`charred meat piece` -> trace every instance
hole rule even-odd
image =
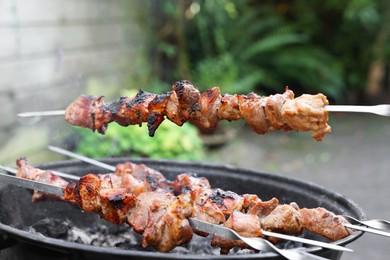
[[[172,95],[176,95],[172,92],[167,92],[169,93],[159,94],[161,95],[156,95],[154,99],[149,102],[148,107],[149,114],[148,117],[147,122],[149,134],[150,136],[154,136],[155,131],[156,131],[159,126],[164,120],[167,113],[167,107],[169,104],[169,111],[178,113],[177,109],[170,108],[175,103],[170,103],[173,101],[170,101]]]
[[[191,194],[193,198],[193,217],[207,222],[215,224],[219,224],[227,221],[223,212],[219,207],[210,197],[212,196],[213,192],[209,183],[206,178],[200,178],[193,176],[189,174],[179,174],[175,180],[172,184],[175,194]],[[209,234],[196,230],[196,233],[203,236],[207,236]]]
[[[149,103],[155,98],[155,94],[148,93],[140,89],[134,98],[122,97],[119,101],[111,103],[111,112],[114,117],[114,121],[123,126],[134,125],[140,125],[148,120],[149,111],[148,108]],[[114,110],[115,108],[115,114]]]
[[[200,93],[198,89],[197,89],[187,80],[180,80],[182,81],[175,82],[172,87],[172,90],[176,93],[178,102],[179,102],[178,109],[179,107],[179,115],[180,121],[175,123],[180,126],[190,119],[190,117],[194,109],[194,108],[198,103],[200,97]]]
[[[204,128],[215,128],[219,120],[218,115],[219,107],[221,103],[221,98],[220,91],[218,87],[213,88],[208,90],[201,94],[198,104],[199,109],[195,111],[192,120],[199,123]]]
[[[217,204],[217,205],[225,216],[229,216],[234,211],[239,211],[242,209],[243,203],[243,197],[231,191],[225,191],[221,189],[217,188],[212,190],[213,191],[209,199],[215,203]]]
[[[96,213],[109,222],[116,224],[121,224],[125,222],[127,217],[126,217],[128,210],[134,206],[135,202],[135,195],[128,193],[126,189],[122,188],[114,188],[112,184],[111,179],[107,176],[103,176],[100,179],[97,175],[91,174],[87,174],[81,178],[76,184],[69,183],[64,191],[65,195],[65,199],[81,207],[81,209],[87,212],[92,212]]]
[[[69,124],[92,129],[104,134],[109,123],[114,121],[123,126],[139,125],[147,121],[149,135],[153,136],[161,123],[167,118],[179,126],[188,121],[203,128],[215,128],[219,120],[234,120],[245,119],[252,129],[259,134],[265,134],[272,130],[280,130],[287,131],[292,130],[305,132],[310,131],[314,132],[312,136],[316,141],[323,141],[324,135],[332,131],[327,123],[328,113],[323,107],[329,103],[323,94],[311,95],[306,94],[294,99],[294,93],[287,88],[283,94],[277,94],[266,97],[259,96],[253,92],[246,95],[233,95],[225,94],[221,95],[219,87],[214,87],[201,94],[189,81],[184,80],[173,83],[171,91],[158,95],[140,90],[134,98],[123,97],[109,104],[103,102],[102,97],[81,96],[69,105],[65,113],[65,119]]]

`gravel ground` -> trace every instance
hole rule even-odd
[[[320,143],[314,141],[308,133],[293,133],[273,132],[261,137],[253,132],[246,126],[237,124],[235,138],[223,147],[213,151],[208,161],[229,164],[290,177],[314,183],[344,195],[359,204],[365,211],[369,218],[381,218],[390,220],[390,131],[390,118],[373,115],[351,114],[332,114],[330,121],[332,128],[332,133],[326,136],[324,142]],[[344,253],[342,259],[346,260],[357,259],[389,259],[390,251],[390,239],[364,233],[362,237],[348,246],[356,252],[352,253]]]

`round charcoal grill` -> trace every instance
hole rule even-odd
[[[21,259],[182,259],[284,259],[271,252],[251,253],[238,251],[237,254],[221,255],[208,254],[183,250],[176,250],[172,253],[161,253],[138,246],[128,247],[89,245],[76,242],[69,242],[62,231],[70,226],[79,229],[100,229],[108,236],[115,237],[115,230],[114,235],[110,234],[111,229],[118,229],[118,226],[113,225],[99,218],[96,214],[84,213],[68,203],[51,199],[35,203],[31,203],[31,191],[12,186],[2,186],[0,188],[0,259],[8,260]],[[277,196],[281,203],[297,202],[300,207],[312,208],[317,207],[324,207],[338,214],[347,214],[362,219],[366,219],[365,213],[357,204],[341,195],[312,184],[288,178],[230,166],[163,160],[118,158],[116,159],[103,159],[104,162],[113,165],[127,161],[144,164],[163,173],[167,179],[173,179],[180,173],[195,173],[199,176],[208,178],[212,186],[233,191],[240,194],[249,193],[256,194],[265,201]],[[88,173],[105,173],[105,170],[80,162],[68,161],[40,164],[37,168],[55,170],[81,176]],[[340,259],[341,252],[313,247],[306,247],[308,252],[332,259]],[[346,245],[361,236],[362,232],[356,232],[348,237],[336,242],[340,245]],[[304,237],[325,241],[326,239],[308,232],[304,232]],[[208,243],[207,238],[199,237],[194,244],[200,243],[199,247],[203,247]],[[284,246],[288,248],[302,246],[287,242]],[[130,232],[128,225],[119,227],[123,230]],[[94,235],[100,238],[106,235]],[[51,226],[55,231],[49,231]],[[50,228],[45,228],[46,223]],[[38,232],[44,230],[43,234]]]

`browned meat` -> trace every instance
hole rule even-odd
[[[287,100],[293,100],[294,98],[294,93],[286,87],[286,91],[282,94],[278,94],[269,96],[266,102],[265,109],[266,113],[272,129],[275,130],[283,130],[285,131],[293,129],[285,122],[281,112],[283,106]]]
[[[155,98],[155,94],[148,93],[140,90],[134,98],[123,97],[118,101],[111,104],[111,111],[114,117],[114,121],[123,126],[134,125],[139,125],[148,120],[148,113],[149,115],[148,104]]]
[[[302,208],[299,213],[298,217],[300,222],[303,227],[315,233],[326,237],[332,241],[336,241],[345,237],[349,235],[351,231],[345,228],[343,224],[348,223],[348,221],[343,217],[339,215],[335,215],[334,213],[327,210],[321,207],[312,209]]]
[[[108,123],[114,121],[123,126],[142,124],[143,122],[147,122],[150,136],[154,136],[155,132],[159,126],[166,118],[180,126],[188,121],[204,128],[215,128],[219,120],[237,120],[244,118],[254,131],[259,134],[264,134],[272,130],[314,131],[312,136],[316,141],[321,141],[326,133],[330,133],[330,128],[327,124],[328,116],[327,112],[323,107],[329,103],[323,94],[311,95],[306,94],[294,99],[294,93],[287,88],[283,94],[278,94],[267,97],[262,97],[252,93],[245,95],[238,95],[220,94],[220,89],[216,87],[210,89],[201,94],[189,81],[183,80],[173,84],[172,91],[158,95],[140,90],[134,98],[124,97],[110,104],[105,104],[101,97],[81,96],[67,107],[64,119],[70,124],[92,129],[93,131],[98,130],[99,133],[105,133]]]
[[[97,213],[103,218],[109,222],[116,224],[120,224],[124,223],[127,219],[127,214],[130,208],[133,208],[135,204],[135,200],[136,196],[123,188],[114,188],[111,181],[109,177],[104,177],[101,181],[100,187],[98,195],[98,205],[99,203],[101,208],[97,207]],[[84,198],[83,205],[85,202],[89,198]]]
[[[202,177],[196,177],[190,174],[186,174],[184,173],[179,175],[178,175],[175,180],[172,184],[173,190],[176,194],[186,193],[191,191],[202,190],[210,190],[211,186],[209,182],[206,178]]]
[[[299,211],[295,205],[282,204],[284,205],[279,205],[272,211],[261,219],[261,223],[264,230],[284,233],[285,234],[289,234],[296,235],[302,233],[302,227],[298,221]]]
[[[173,196],[171,193],[163,192],[146,192],[141,194],[137,197],[135,206],[128,211],[128,222],[136,232],[143,234],[142,244],[144,247],[151,246],[162,252],[168,252],[178,245],[186,242],[192,238],[192,230],[186,217],[192,216],[192,200],[190,194],[184,194],[177,197]]]
[[[307,132],[308,131],[314,131],[312,137],[317,141],[322,141],[325,135],[326,134],[331,132],[331,127],[327,124],[328,118],[328,113],[323,107],[329,104],[326,98],[323,94],[311,95],[305,94],[293,100],[287,100],[283,106],[281,115],[286,123],[293,129],[297,131]]]
[[[164,120],[166,115],[171,118],[175,115],[171,113],[178,113],[178,108],[171,107],[176,103],[171,101],[170,100],[173,94],[175,98],[177,104],[177,98],[175,95],[177,95],[172,92],[168,92],[160,95],[156,95],[154,99],[150,102],[149,101],[148,107],[149,113],[147,123],[148,125],[149,135],[153,137],[155,132],[159,126]],[[167,110],[172,114],[167,115]],[[167,108],[169,102],[169,109],[167,109]]]
[[[103,96],[99,96],[97,97],[82,95],[69,105],[65,112],[65,121],[73,125],[76,125],[84,128],[88,128],[94,131],[96,130],[100,133],[104,134],[107,128],[108,123],[114,121],[111,111],[107,108],[103,100]]]
[[[261,237],[262,235],[260,220],[256,215],[249,214],[245,214],[234,210],[223,226],[235,230],[239,234],[245,237]],[[249,247],[241,240],[231,240],[216,236],[214,236],[211,243],[212,246],[219,247],[221,248],[221,254],[225,254],[229,253],[230,249],[234,247],[247,248]]]
[[[222,120],[230,120],[228,121],[238,120],[242,118],[239,107],[239,100],[237,95],[223,94],[221,97],[221,103],[219,107],[218,114],[219,119]]]
[[[219,87],[215,87],[208,90],[201,94],[198,104],[199,104],[199,110],[195,112],[193,120],[196,119],[195,121],[199,122],[202,127],[207,128],[216,128],[219,119],[218,116],[218,112],[221,101],[220,102],[221,97]]]
[[[251,214],[256,215],[261,218],[270,214],[279,204],[279,203],[278,199],[274,198],[270,200],[266,201],[262,201],[257,195],[250,194],[246,194],[244,195],[243,196],[243,211],[248,214]]]
[[[135,196],[123,188],[114,188],[112,184],[111,179],[107,176],[103,176],[100,178],[96,175],[88,174],[79,179],[78,184],[69,184],[65,189],[65,200],[69,201],[81,207],[86,212],[91,212],[98,213],[101,217],[110,222],[116,224],[121,224],[125,222],[128,210],[134,206],[135,202]]]
[[[169,193],[163,192],[145,192],[137,195],[135,206],[131,209],[129,211],[127,218],[128,223],[130,224],[137,233],[143,233],[147,225],[150,218],[154,218],[156,214],[162,214],[162,209],[166,209],[174,199],[174,195]]]
[[[33,167],[28,164],[26,158],[22,158],[15,160],[18,168],[16,175],[18,177],[41,182],[48,183],[64,188],[68,185],[68,182],[54,174],[54,173],[48,170],[44,170],[38,169]],[[32,201],[36,201],[42,199],[46,197],[58,197],[55,195],[51,195],[43,193],[35,190],[32,197]]]
[[[143,164],[137,164],[126,162],[126,163],[117,165],[115,175],[120,176],[122,182],[121,187],[127,187],[131,191],[136,194],[147,191],[153,191],[159,189],[168,189],[172,186],[161,173],[155,170],[150,168]],[[135,183],[135,187],[131,186]]]
[[[265,104],[265,100],[261,97],[257,96],[255,93],[251,93],[246,96],[239,96],[239,105],[241,114],[250,126],[252,130],[259,134],[263,134],[267,133],[269,129],[269,125],[263,104]]]
[[[173,189],[176,194],[183,194],[188,193],[192,194],[194,203],[193,204],[193,217],[205,221],[216,224],[224,223],[226,219],[222,211],[214,201],[210,199],[213,193],[210,184],[206,178],[199,178],[192,176],[188,174],[179,174],[173,184]],[[207,235],[205,232],[195,231],[200,235]]]
[[[213,189],[213,191],[210,197],[209,198],[210,200],[217,204],[217,205],[224,215],[228,216],[234,211],[239,211],[242,209],[243,203],[243,197],[231,191],[225,191],[221,189],[217,188],[218,189]]]
[[[189,194],[182,194],[172,200],[168,207],[164,208],[152,209],[159,213],[153,213],[153,215],[149,214],[148,223],[143,234],[142,246],[144,247],[151,246],[161,252],[168,252],[177,246],[185,243],[192,239],[193,233],[192,229],[187,219],[187,218],[193,215],[192,199]]]
[[[207,222],[215,224],[219,224],[225,222],[226,220],[225,216],[223,212],[214,201],[209,198],[212,196],[212,190],[197,190],[191,192],[194,197],[194,212],[193,217]],[[207,235],[200,231],[199,235]]]
[[[178,99],[179,105],[179,111],[180,121],[179,126],[183,124],[190,119],[190,117],[198,103],[200,97],[200,93],[198,89],[197,89],[187,80],[180,80],[182,81],[178,81],[173,84],[172,89],[176,94]]]

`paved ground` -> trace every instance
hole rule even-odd
[[[209,159],[210,161],[229,164],[287,176],[315,183],[342,194],[358,203],[366,212],[369,218],[382,218],[390,220],[390,118],[373,115],[341,114],[332,114],[330,121],[333,131],[325,139],[323,143],[318,143],[311,139],[310,134],[304,133],[286,133],[274,132],[262,137],[253,133],[245,126],[237,125],[237,133],[235,138],[228,144],[213,152]],[[389,259],[390,253],[390,239],[366,234],[349,246],[356,251],[352,253],[344,253],[342,260],[359,259],[373,259],[380,260]]]

